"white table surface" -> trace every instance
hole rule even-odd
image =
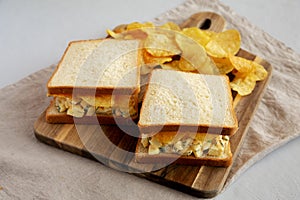
[[[0,75],[0,88],[13,83],[34,72],[55,63],[59,60],[69,41],[101,37],[105,35],[105,30],[119,24],[135,21],[145,21],[151,19],[183,2],[183,0],[153,0],[149,1],[143,0],[131,0],[127,1],[117,0],[90,0],[86,1],[80,0],[46,0],[42,1],[36,0],[0,0]],[[262,199],[300,199],[300,137],[273,152],[248,170],[232,185],[223,193],[215,199],[241,199],[245,200]],[[300,0],[238,0],[223,0],[223,2],[233,8],[237,13],[246,17],[253,23],[298,52],[300,52],[300,28],[298,20],[300,16]],[[166,189],[161,186],[161,190]]]

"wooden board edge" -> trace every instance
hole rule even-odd
[[[44,134],[40,132],[37,124],[42,120],[45,118],[45,114],[46,110],[45,111],[41,113],[37,120],[35,122],[33,126],[33,133],[37,140],[43,143],[65,151],[73,154],[83,156],[83,157],[95,160],[94,156],[90,153],[87,151],[82,150],[84,149],[80,149],[65,143],[59,143],[55,138],[49,137],[48,137]]]
[[[212,198],[218,195],[220,191],[218,190],[209,190],[211,191],[204,190],[200,190],[194,189],[188,186],[181,184],[180,183],[159,178],[156,176],[150,173],[132,173],[132,175],[142,178],[143,178],[149,181],[154,182],[158,184],[166,187],[171,188],[177,191],[200,198]]]
[[[82,149],[79,149],[73,146],[71,146],[67,144],[59,144],[52,138],[46,137],[45,135],[41,134],[37,131],[34,130],[34,134],[37,140],[47,145],[54,147],[58,149],[64,150],[64,151],[72,154],[81,156],[86,158],[91,159],[96,161],[96,158],[91,154],[87,151],[82,151]]]

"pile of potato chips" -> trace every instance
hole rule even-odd
[[[152,22],[141,23],[135,22],[130,24],[117,26],[114,30],[107,30],[108,36],[117,39],[141,39],[143,45],[142,52],[144,63],[143,67],[141,71],[145,74],[150,73],[154,67],[159,66],[164,69],[168,69],[207,74],[235,75],[233,79],[230,83],[232,90],[236,91],[239,95],[244,96],[249,95],[255,87],[257,81],[264,80],[267,76],[267,72],[264,67],[257,63],[237,56],[236,55],[240,49],[241,43],[241,38],[240,33],[236,30],[228,30],[219,33],[210,31],[202,30],[196,27],[186,28],[181,29],[177,24],[170,22],[164,24],[160,26],[155,26]]]

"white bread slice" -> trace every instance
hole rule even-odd
[[[227,135],[232,135],[238,127],[237,119],[233,108],[231,91],[228,77],[224,75],[209,75],[157,69],[152,72],[150,80],[143,102],[140,113],[140,118],[138,124],[140,131],[144,134],[161,132],[166,131],[176,131],[180,129],[182,132],[187,131],[192,132],[211,133],[215,133]]]
[[[89,40],[75,41],[70,43],[56,69],[52,76],[48,82],[48,94],[53,95],[72,94],[74,91],[79,94],[91,95],[104,94],[111,94],[112,92],[130,94],[139,91],[139,84],[140,80],[139,73],[141,61],[140,50],[140,40],[125,40],[103,39],[98,39],[96,40]]]

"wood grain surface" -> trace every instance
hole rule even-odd
[[[45,112],[40,115],[34,125],[34,131],[37,139],[47,144],[97,161],[112,168],[144,178],[198,197],[212,197],[218,194],[222,189],[232,166],[226,167],[192,166],[172,164],[165,166],[161,164],[146,164],[136,163],[134,157],[134,152],[138,138],[139,132],[137,127],[122,127],[105,125],[49,124],[45,122]],[[253,60],[263,65],[270,75],[263,81],[257,82],[255,89],[250,95],[244,97],[234,94],[234,105],[239,124],[239,128],[235,134],[230,138],[231,148],[233,156],[233,163],[238,154],[239,150],[247,132],[250,122],[261,99],[264,90],[270,78],[272,67],[268,62],[244,50],[239,50],[238,56]],[[214,13],[206,12],[193,15],[185,22],[180,26],[184,27],[195,26],[215,31],[222,31],[225,25],[225,19]]]

